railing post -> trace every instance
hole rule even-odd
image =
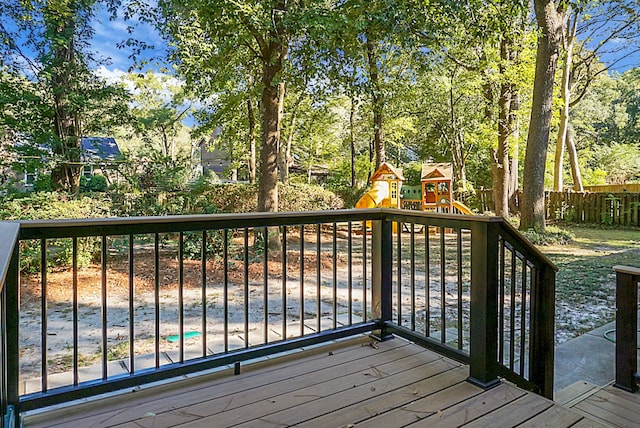
[[[638,321],[638,283],[640,279],[640,268],[635,268],[623,266],[613,266],[616,273],[616,354],[615,386],[630,392],[638,391],[638,386],[636,378],[637,364],[637,349],[638,343],[637,339]]]
[[[555,270],[543,263],[537,270],[533,279],[531,300],[532,304],[531,338],[529,363],[530,371],[530,381],[539,387],[539,393],[548,399],[553,399],[555,332]]]
[[[372,336],[378,340],[383,341],[392,338],[392,335],[387,332],[384,324],[392,319],[392,265],[393,261],[392,222],[386,219],[380,220],[372,221],[372,252],[371,256],[372,276],[372,301],[371,303],[372,319],[377,319],[380,325],[380,329],[374,331]]]
[[[3,293],[3,332],[5,342],[2,347],[3,354],[2,359],[5,366],[3,369],[6,383],[6,406],[5,410],[9,410],[7,422],[7,425],[14,421],[16,427],[19,427],[19,417],[13,412],[18,410],[19,398],[19,333],[18,329],[19,323],[19,245],[16,243],[13,250],[4,288]]]
[[[470,319],[470,373],[468,381],[483,388],[487,389],[500,384],[497,374],[498,303],[498,223],[476,221],[472,224],[471,229],[472,236],[471,243],[471,288]]]

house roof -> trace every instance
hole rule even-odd
[[[452,180],[452,167],[451,163],[426,163],[422,165],[421,176],[422,181],[437,181]]]
[[[387,162],[383,162],[375,173],[371,176],[370,181],[374,181],[380,179],[381,176],[391,174],[395,176],[395,179],[404,181],[405,180],[403,176],[402,169],[397,169]]]
[[[114,138],[110,137],[82,137],[81,144],[85,160],[116,160],[121,154],[119,148]]]

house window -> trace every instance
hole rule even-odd
[[[83,168],[82,175],[86,178],[90,178],[93,174],[93,165],[84,165]]]
[[[37,178],[37,172],[25,172],[24,181],[24,187],[27,188],[32,188],[34,185]]]

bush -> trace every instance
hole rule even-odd
[[[80,182],[80,192],[106,192],[108,185],[105,177],[101,175],[93,175],[89,177],[82,176]]]
[[[46,192],[34,192],[28,193],[12,194],[4,199],[0,209],[0,220],[37,220],[110,217],[111,213],[111,202],[108,198],[86,197],[74,198],[64,193]],[[73,241],[69,239],[51,239],[46,242],[49,248],[47,264],[51,266],[70,266],[72,261],[72,253]],[[21,246],[21,271],[34,271],[40,268],[40,241],[22,241]],[[80,266],[86,266],[94,257],[99,249],[99,240],[95,238],[84,238],[78,240],[78,262]]]

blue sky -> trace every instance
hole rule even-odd
[[[134,65],[131,57],[132,51],[129,47],[119,48],[117,46],[130,37],[145,41],[146,43],[157,47],[154,51],[143,54],[143,58],[150,59],[155,55],[161,58],[165,53],[165,43],[156,30],[150,25],[136,22],[126,23],[121,19],[111,20],[110,21],[108,11],[102,10],[96,13],[92,26],[95,32],[91,45],[91,50],[96,53],[101,57],[109,59],[109,63],[102,66],[104,72],[110,72],[118,74],[121,72],[126,72]],[[134,27],[133,33],[129,34],[127,29],[130,25]],[[148,67],[153,69],[153,65]]]

